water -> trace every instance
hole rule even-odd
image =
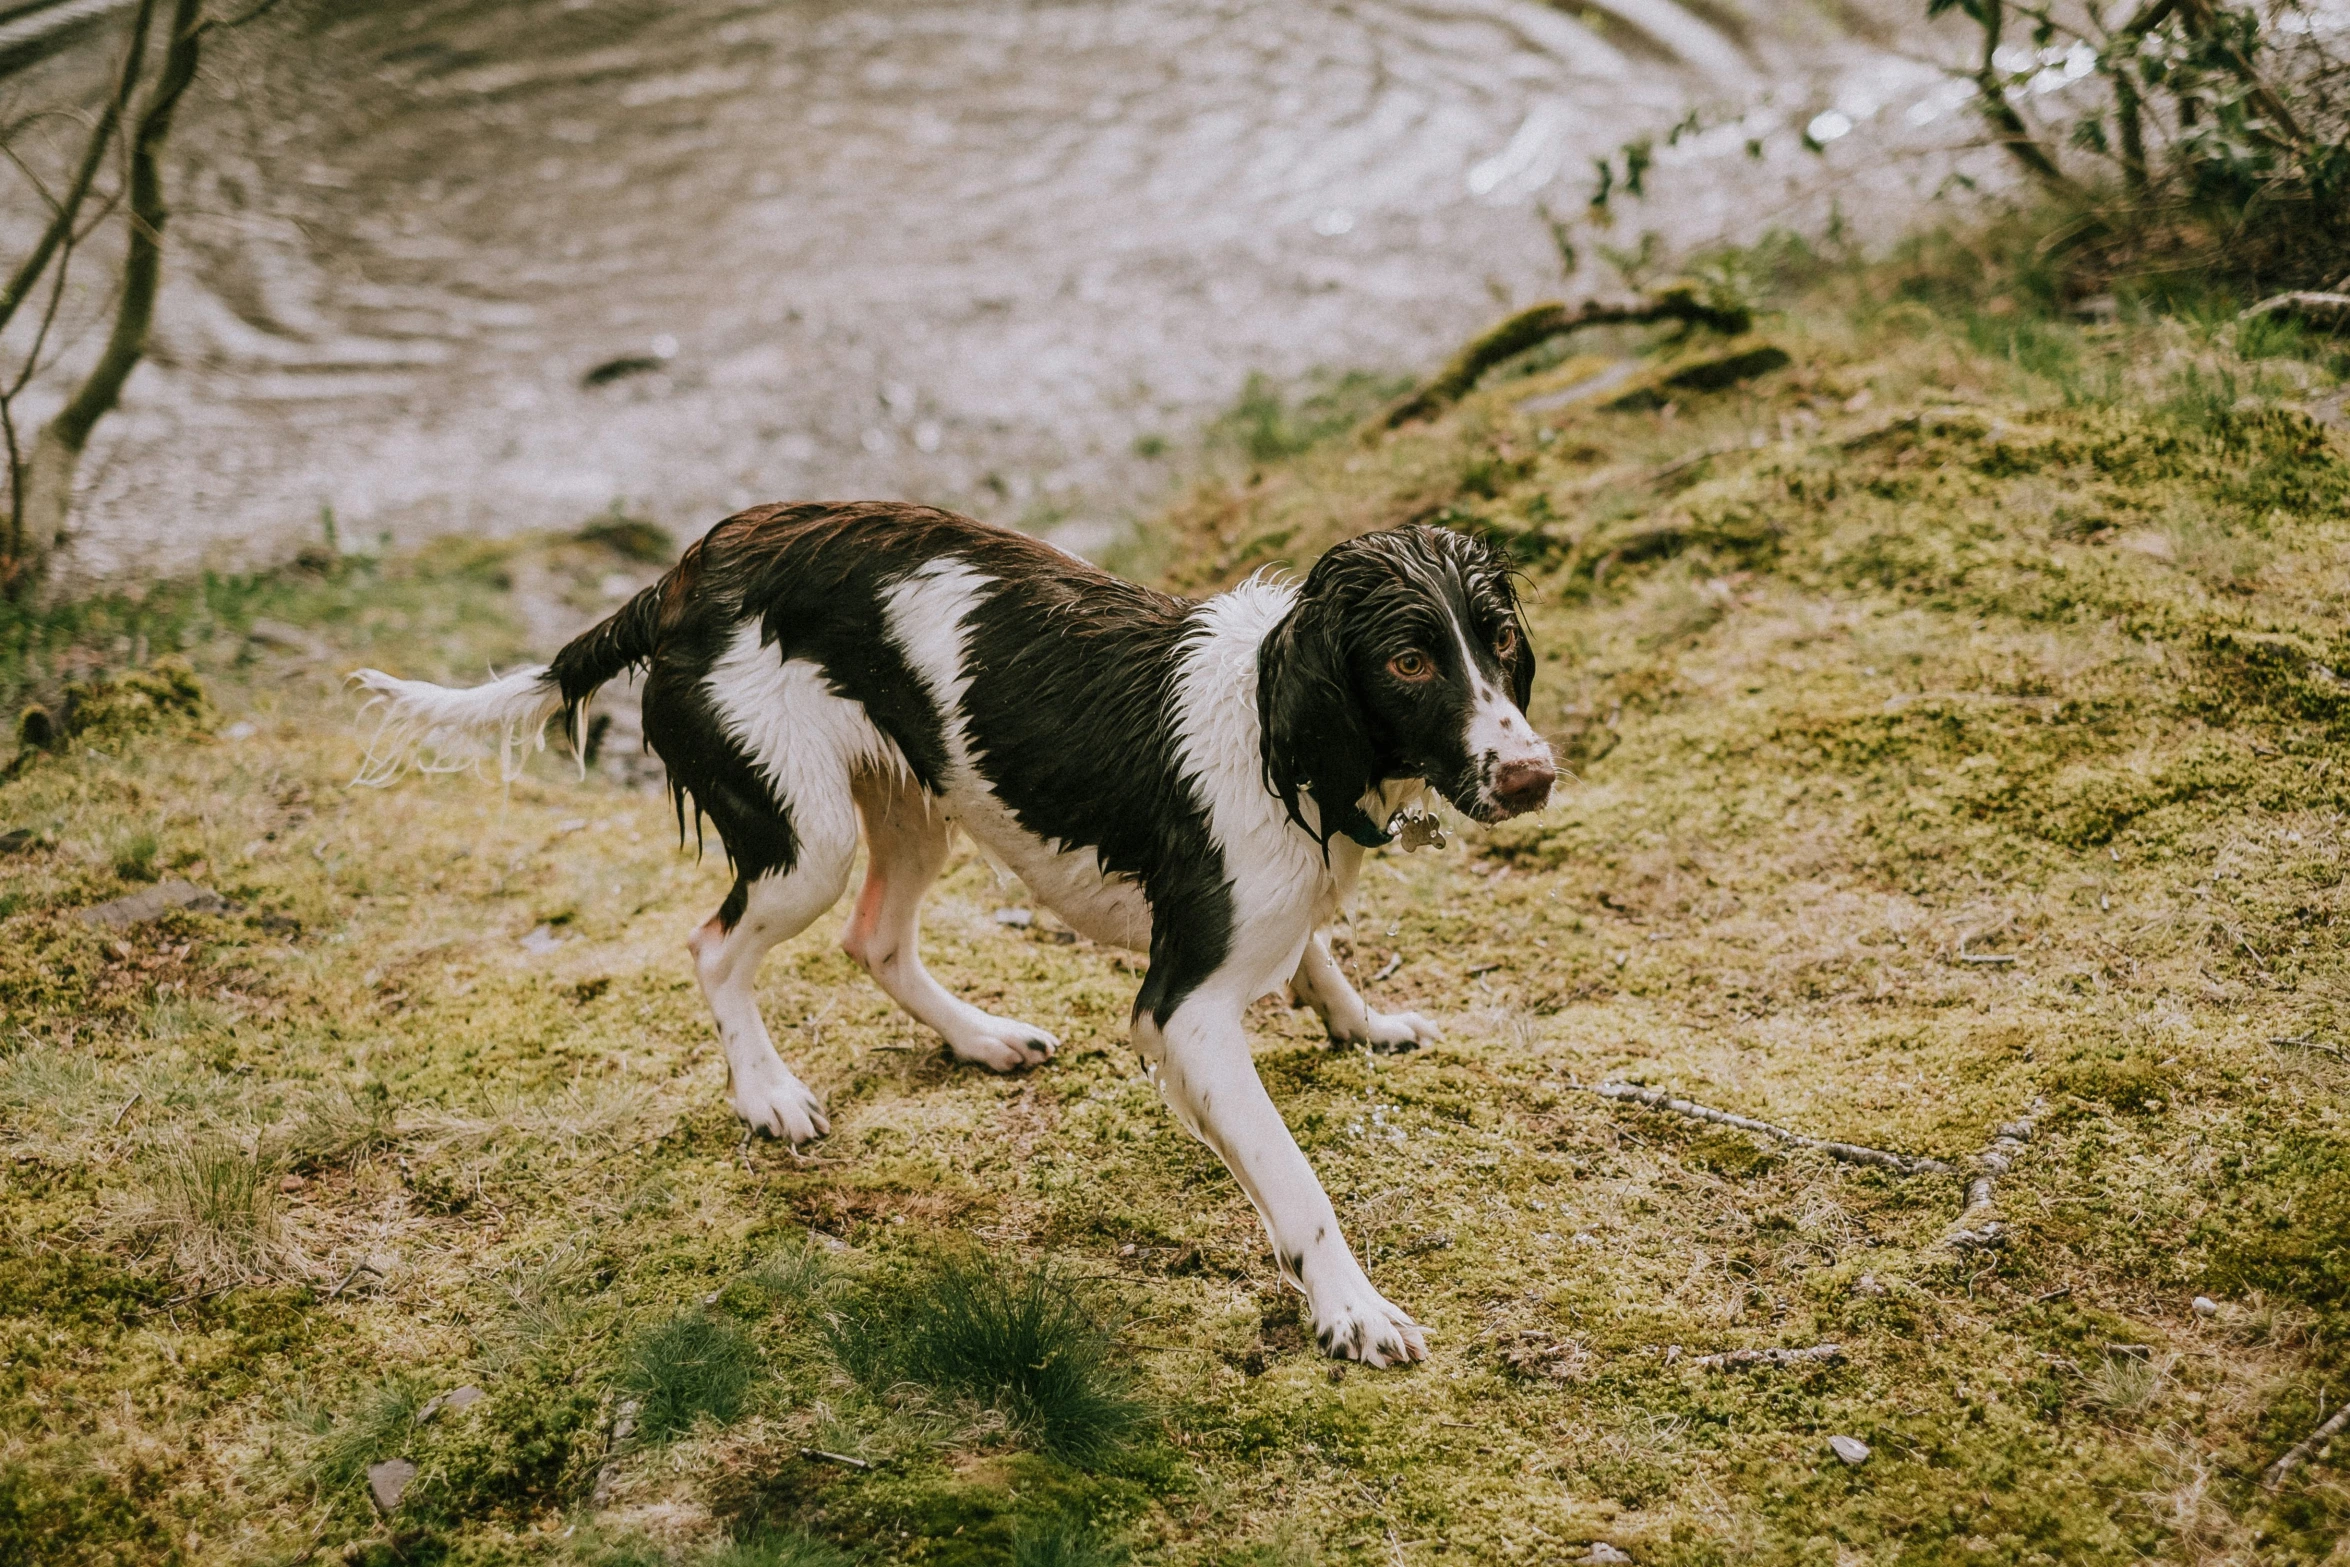
[[[615,506],[687,533],[759,499],[888,495],[937,502],[1095,545],[1162,497],[1200,429],[1254,371],[1424,367],[1505,307],[1612,281],[1594,260],[1570,283],[1536,205],[1581,214],[1597,157],[1700,106],[1710,128],[1660,152],[1645,202],[1618,195],[1617,243],[1654,228],[1675,244],[1843,210],[1880,226],[1911,214],[1950,160],[1909,154],[1952,137],[1947,89],[1865,11],[1622,0],[1575,14],[1519,0],[1089,0],[842,4],[792,0],[451,0],[299,6],[218,47],[180,138],[172,248],[156,353],[96,442],[70,572],[99,577],[271,559],[318,537],[328,507],[345,542],[575,525]],[[109,36],[101,29],[16,82],[56,90]],[[1829,112],[1855,128],[1819,156],[1799,140]]]

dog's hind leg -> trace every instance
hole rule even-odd
[[[842,937],[842,946],[907,1013],[942,1035],[955,1055],[1001,1072],[1042,1063],[1058,1048],[1054,1036],[1028,1024],[991,1015],[951,995],[925,969],[918,950],[920,900],[947,860],[952,828],[933,801],[918,788],[894,778],[868,774],[856,787],[869,857],[865,881]]]
[[[716,1022],[727,1065],[731,1106],[751,1127],[798,1145],[830,1130],[820,1101],[778,1056],[757,1006],[753,983],[760,961],[774,945],[799,933],[837,901],[845,887],[854,841],[811,845],[793,868],[737,883],[724,908],[688,938],[701,986]],[[730,924],[726,915],[740,907]]]
[[[1437,1042],[1440,1033],[1432,1021],[1417,1013],[1384,1014],[1369,1008],[1334,958],[1328,929],[1317,930],[1309,942],[1289,986],[1298,1003],[1310,1006],[1321,1019],[1333,1044],[1365,1044],[1378,1051],[1406,1051]]]

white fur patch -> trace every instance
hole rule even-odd
[[[1014,814],[992,791],[972,763],[963,705],[970,683],[966,667],[967,622],[995,581],[961,561],[945,558],[930,561],[891,586],[884,596],[884,625],[940,712],[949,768],[944,783],[948,813],[987,855],[1024,882],[1040,902],[1091,939],[1136,950],[1149,949],[1150,912],[1138,886],[1105,877],[1095,848],[1057,849],[1024,829]]]
[[[857,827],[848,780],[857,773],[881,770],[903,776],[909,771],[899,749],[871,722],[862,705],[838,695],[811,660],[784,660],[776,647],[762,643],[760,623],[754,620],[739,625],[725,653],[712,666],[705,681],[724,731],[750,755],[790,814],[795,835],[803,842],[854,844]]]
[[[409,764],[424,772],[457,771],[476,766],[495,751],[502,780],[510,782],[521,774],[523,745],[544,749],[544,725],[562,706],[561,695],[543,666],[532,666],[473,688],[451,688],[424,681],[401,680],[374,669],[357,670],[350,678],[370,694],[367,706],[383,709],[354,784],[388,786]]]
[[[1296,970],[1318,906],[1328,901],[1330,876],[1318,846],[1289,819],[1284,807],[1265,785],[1257,694],[1260,648],[1295,603],[1295,587],[1257,578],[1196,608],[1175,683],[1175,730],[1177,761],[1206,814],[1232,884],[1236,923],[1232,953],[1212,983],[1239,986],[1238,1004],[1244,1005],[1284,984]]]
[[[1551,753],[1547,743],[1538,735],[1508,692],[1486,679],[1464,628],[1455,617],[1450,617],[1467,674],[1472,684],[1472,701],[1464,729],[1463,746],[1472,763],[1483,763],[1482,774],[1488,785],[1498,770],[1515,762],[1550,761]],[[1481,787],[1480,795],[1488,805],[1493,803],[1490,787]]]

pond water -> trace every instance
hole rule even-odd
[[[1564,10],[1520,0],[883,0],[421,0],[345,3],[276,12],[218,47],[179,141],[172,249],[156,354],[96,443],[70,570],[104,576],[271,559],[318,537],[329,507],[345,544],[574,525],[616,507],[687,533],[760,499],[886,495],[943,503],[1094,546],[1155,503],[1252,371],[1291,381],[1323,368],[1422,369],[1507,306],[1615,284],[1594,242],[1630,247],[1649,229],[1674,246],[1842,214],[1876,233],[1905,220],[1947,172],[1960,117],[1941,72],[1918,57],[1914,9],[1615,0]],[[1701,129],[1659,150],[1642,199],[1617,192],[1613,233],[1580,232],[1583,273],[1568,280],[1543,210],[1583,222],[1597,158],[1694,110]],[[72,49],[110,47],[101,24]]]

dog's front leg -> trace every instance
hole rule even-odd
[[[1431,1020],[1417,1013],[1384,1014],[1371,1009],[1349,980],[1333,955],[1328,929],[1320,929],[1310,938],[1290,985],[1298,1002],[1313,1007],[1334,1044],[1366,1044],[1378,1051],[1407,1051],[1439,1041],[1439,1030]]]
[[[1182,1124],[1216,1151],[1261,1215],[1282,1274],[1307,1295],[1317,1338],[1330,1354],[1378,1365],[1426,1358],[1425,1337],[1409,1316],[1377,1292],[1347,1246],[1330,1200],[1266,1092],[1252,1062],[1239,1007],[1228,998],[1201,992],[1183,1002],[1160,1029],[1146,1011],[1136,1022],[1137,1042],[1161,1092]]]

